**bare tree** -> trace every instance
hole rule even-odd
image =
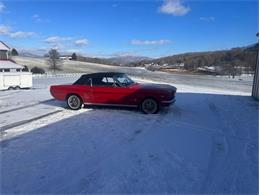
[[[76,53],[73,53],[71,57],[72,60],[77,60],[77,56]]]
[[[47,61],[46,61],[49,66],[49,70],[50,69],[54,71],[55,74],[56,72],[56,70],[61,70],[62,62],[62,60],[60,60],[60,55],[58,51],[54,49],[51,49],[48,53],[48,57]]]
[[[224,67],[223,71],[224,75],[228,75],[230,79],[231,77],[234,78],[236,74],[236,70],[234,65],[232,64],[226,64]]]
[[[19,54],[15,48],[14,47],[11,51],[11,55],[14,56],[18,56]]]

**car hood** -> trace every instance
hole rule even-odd
[[[165,92],[169,93],[176,92],[177,88],[173,86],[166,84],[142,84],[138,83],[138,88],[141,90],[145,90],[143,91],[149,90],[147,91]]]

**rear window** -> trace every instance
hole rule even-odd
[[[74,84],[75,85],[91,85],[91,79],[89,77],[85,77],[83,76],[79,78]]]

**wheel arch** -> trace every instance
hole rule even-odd
[[[159,106],[160,104],[160,103],[158,99],[156,97],[152,96],[145,96],[143,97],[142,97],[139,103],[139,107],[143,102],[144,100],[148,99],[152,99],[156,101]]]

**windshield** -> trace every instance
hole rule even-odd
[[[126,75],[125,74],[122,74],[114,76],[114,80],[121,86],[129,86],[135,83],[135,82]]]

